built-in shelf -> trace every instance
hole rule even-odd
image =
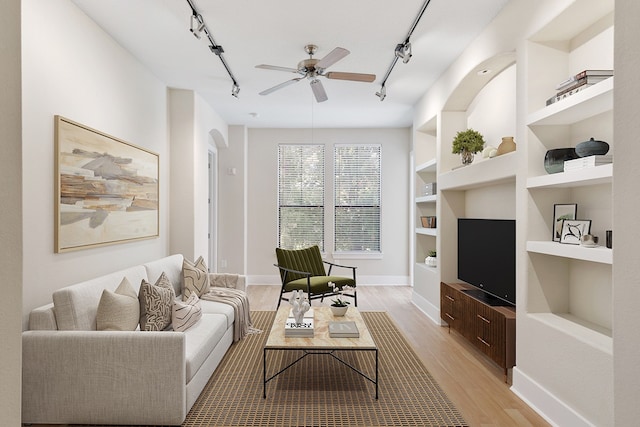
[[[612,331],[599,325],[587,321],[569,313],[528,313],[528,318],[538,321],[567,334],[571,337],[579,340],[592,347],[600,350],[608,355],[612,355],[613,347]]]
[[[558,101],[537,111],[530,114],[527,122],[529,126],[556,125],[563,125],[576,123],[578,122],[613,109],[613,93],[614,77],[611,77],[564,99]]]
[[[420,227],[416,228],[416,233],[419,234],[423,235],[434,236],[434,238],[437,234],[437,228],[425,228]]]
[[[420,196],[416,197],[415,202],[418,203],[435,203],[436,201],[436,195],[430,195],[426,196]]]
[[[584,247],[580,245],[566,244],[550,241],[527,241],[526,246],[527,251],[530,252],[573,259],[600,263],[609,264],[613,264],[613,250],[604,246],[599,246],[592,248]]]
[[[436,274],[437,272],[437,267],[432,267],[427,265],[423,262],[417,262],[415,263],[416,267],[429,273]]]
[[[531,189],[535,188],[570,187],[588,186],[602,184],[611,184],[613,175],[613,164],[606,164],[599,166],[552,174],[533,177],[527,179],[527,188]]]
[[[421,173],[426,172],[435,173],[437,168],[437,163],[436,159],[431,159],[431,160],[416,166],[416,173]]]
[[[483,186],[492,185],[515,181],[517,165],[517,151],[482,161],[441,174],[438,179],[438,185],[439,191],[444,190],[466,190]]]

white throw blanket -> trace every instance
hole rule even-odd
[[[209,292],[203,294],[201,298],[206,300],[224,303],[233,306],[235,317],[234,324],[234,341],[235,343],[249,334],[261,333],[262,331],[253,327],[250,314],[249,302],[245,292],[234,288],[235,284],[232,275],[224,275],[218,284],[216,280],[212,280],[211,286]]]

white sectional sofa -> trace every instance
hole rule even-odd
[[[233,341],[234,311],[232,307],[223,303],[201,300],[202,318],[198,323],[184,332],[166,331],[96,331],[96,312],[104,288],[114,292],[125,276],[137,291],[143,279],[154,284],[163,271],[172,282],[176,295],[181,295],[183,255],[173,255],[168,257],[113,273],[57,290],[53,295],[53,303],[35,309],[30,313],[29,330],[23,333],[22,422],[37,424],[105,424],[138,425],[143,424],[180,425]],[[244,290],[245,279],[239,275],[236,288]]]

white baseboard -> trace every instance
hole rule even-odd
[[[549,423],[553,426],[562,427],[566,426],[579,427],[594,427],[595,425],[590,422],[575,411],[535,381],[520,370],[517,366],[513,368],[513,377],[511,389],[515,394]]]
[[[378,286],[389,286],[391,285],[406,286],[410,284],[408,276],[357,276],[357,285]],[[281,285],[281,280],[278,275],[247,275],[246,277],[248,285]]]
[[[425,298],[414,291],[412,296],[412,300],[413,304],[417,307],[429,318],[438,325],[442,326],[447,324],[440,319],[440,308],[434,305],[429,301]]]

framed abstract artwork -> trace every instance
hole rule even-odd
[[[159,155],[152,152],[60,116],[55,116],[55,178],[56,182],[55,207],[55,249],[57,253],[142,239],[153,238],[159,236]]]
[[[562,221],[562,231],[560,241],[560,243],[572,244],[576,245],[580,244],[582,236],[590,233],[591,220],[570,220],[566,219]]]
[[[556,242],[560,242],[561,238],[562,228],[562,223],[564,219],[571,220],[575,220],[577,217],[577,204],[554,204],[554,211],[552,229],[552,240]]]

